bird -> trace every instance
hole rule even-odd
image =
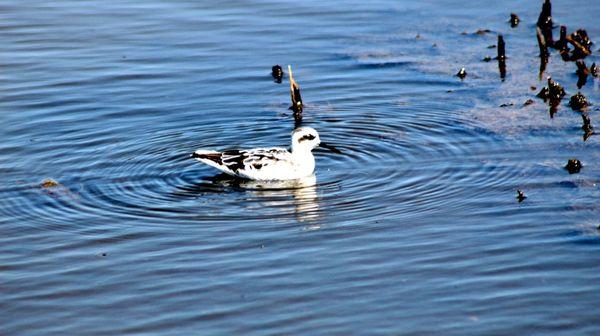
[[[244,150],[226,150],[221,152],[217,151],[200,149],[191,154],[191,157],[203,163],[213,167],[231,176],[251,180],[290,180],[303,178],[312,175],[315,169],[315,161],[312,151],[315,147],[322,147],[330,150],[335,153],[341,153],[338,149],[321,141],[318,132],[312,127],[298,127],[291,134],[291,150],[279,147],[265,148],[256,148]]]

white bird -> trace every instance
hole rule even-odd
[[[227,150],[222,152],[199,149],[190,156],[229,175],[252,180],[287,180],[303,178],[313,174],[315,167],[315,160],[311,150],[318,146],[326,148],[337,153],[341,153],[336,148],[322,142],[316,130],[309,127],[301,127],[294,130],[291,135],[292,139],[291,152],[284,148],[275,147],[271,148],[257,148],[245,150]]]

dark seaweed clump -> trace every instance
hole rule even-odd
[[[580,59],[582,59],[588,56],[592,53],[592,47],[593,43],[590,39],[587,33],[584,29],[579,29],[567,37],[567,41],[575,48],[570,56],[570,60],[574,61]]]
[[[553,29],[552,8],[550,0],[545,0],[536,25],[536,34],[540,51],[540,67],[539,74],[541,78],[546,68],[550,54],[547,48],[553,48],[559,51],[561,57],[565,62],[581,60],[588,56],[592,53],[592,47],[593,43],[589,37],[586,30],[580,29],[567,35],[567,26],[560,26],[560,36],[558,40],[554,41],[553,36]],[[579,89],[585,84],[586,80],[581,76],[578,85]]]
[[[517,27],[520,22],[520,19],[518,15],[514,13],[511,13],[510,15],[510,19],[509,21],[512,28],[513,28]]]
[[[519,203],[523,202],[527,197],[522,190],[518,189],[517,192],[517,197],[516,197]]]
[[[582,167],[583,167],[581,163],[578,159],[574,158],[570,159],[569,159],[565,168],[571,174],[579,173]]]
[[[561,100],[566,94],[565,90],[561,85],[554,81],[548,76],[548,86],[541,89],[537,96],[542,99],[546,101],[547,100]]]
[[[274,65],[272,68],[272,76],[274,79],[276,83],[282,83],[282,79],[284,74],[283,71],[282,67],[279,65]]]
[[[500,76],[502,80],[504,80],[506,76],[506,60],[505,43],[502,35],[498,35],[498,41],[497,48],[498,56],[497,56],[499,67]]]
[[[300,91],[300,87],[296,81],[294,80],[292,71],[291,66],[288,66],[288,71],[290,83],[290,91],[291,101],[292,105],[288,108],[294,112],[294,117],[297,128],[299,126],[302,120],[303,104]]]
[[[544,43],[547,45],[552,45],[553,41],[552,32],[553,22],[551,14],[552,10],[552,6],[550,0],[546,0],[542,6],[542,10],[538,18],[537,25],[541,32],[544,39]]]
[[[590,71],[583,60],[578,60],[577,62],[576,60],[577,71],[576,69],[576,74],[578,77],[577,87],[580,89],[587,83],[587,79],[590,72]]]
[[[582,113],[582,118],[583,122],[582,129],[584,132],[583,139],[584,143],[590,136],[594,134],[594,130],[593,126],[589,117],[586,113]]]
[[[537,96],[545,101],[549,103],[549,113],[552,119],[558,109],[558,107],[562,99],[566,94],[565,90],[561,85],[554,81],[548,76],[548,86],[541,89]]]
[[[589,104],[586,97],[582,94],[579,91],[578,93],[574,95],[570,98],[569,105],[572,109],[576,111],[580,111],[588,107],[590,105]]]

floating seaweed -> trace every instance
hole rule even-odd
[[[297,122],[301,121],[302,119],[303,105],[301,96],[300,92],[300,88],[296,81],[294,80],[292,70],[290,65],[288,65],[288,69],[290,84],[290,90],[291,102],[292,104],[289,109],[291,109],[294,113],[294,117]]]
[[[578,60],[576,63],[577,68],[576,73],[577,77],[578,75],[578,80],[577,85],[578,89],[581,89],[587,82],[588,75],[590,72],[585,63],[583,60]]]
[[[549,113],[552,119],[557,111],[559,106],[562,99],[566,94],[565,90],[561,85],[554,81],[548,76],[548,86],[541,89],[537,96],[538,97],[548,102],[549,106]]]
[[[579,92],[571,97],[568,105],[575,111],[579,111],[583,110],[589,106],[587,99],[584,95]]]
[[[570,158],[572,159],[569,159],[565,168],[569,173],[570,174],[579,173],[581,169],[583,166],[579,160],[575,158]]]
[[[52,197],[58,198],[59,197],[67,197],[72,200],[76,200],[77,196],[70,191],[69,189],[59,182],[51,178],[46,178],[40,183],[35,186],[46,194]]]
[[[497,58],[498,60],[500,75],[501,79],[504,80],[506,76],[506,60],[505,47],[505,43],[502,35],[498,35],[498,42],[497,46],[498,54]]]
[[[283,71],[282,67],[279,65],[274,65],[272,68],[272,77],[273,77],[275,82],[278,83],[282,83],[282,79],[284,74]]]
[[[548,83],[549,99],[559,100],[563,98],[566,94],[566,93],[564,89],[561,85],[554,81],[549,77],[548,79]]]
[[[560,35],[559,40],[554,43],[553,47],[561,52],[561,54],[564,52],[569,52],[570,50],[568,46],[567,35],[567,27],[561,24],[560,29]]]
[[[538,26],[536,29],[536,35],[538,43],[540,53],[539,55],[540,59],[539,76],[540,80],[542,77],[544,72],[545,72],[548,61],[549,55],[548,46],[541,30]]]
[[[552,8],[550,0],[545,0],[542,6],[542,9],[538,18],[537,27],[539,27],[544,39],[546,45],[553,45],[553,40],[552,31],[553,23],[551,14]]]
[[[42,189],[48,189],[60,186],[60,183],[53,179],[49,178],[47,178],[40,183],[39,186]]]
[[[549,100],[561,100],[566,94],[564,88],[559,84],[551,79],[551,77],[548,77],[547,82],[548,82],[548,86],[541,89],[541,91],[537,95],[537,97],[542,98],[544,101]]]
[[[570,56],[570,60],[574,61],[580,59],[582,59],[588,56],[592,53],[591,46],[592,48],[593,43],[590,39],[587,33],[584,29],[580,29],[566,37],[566,40],[575,48]]]
[[[594,129],[590,119],[587,113],[582,113],[582,118],[583,122],[582,129],[584,131],[583,138],[584,143],[590,136],[594,134]]]
[[[527,197],[522,190],[518,189],[517,190],[517,197],[516,197],[519,203],[523,202]]]
[[[543,87],[540,91],[536,96],[539,98],[544,99],[542,100],[547,101],[549,98],[549,92],[547,87]]]
[[[509,21],[512,28],[516,28],[520,22],[520,20],[519,16],[515,13],[512,13],[511,12]]]

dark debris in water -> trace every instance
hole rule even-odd
[[[591,48],[593,44],[588,35],[586,30],[580,29],[570,35],[566,39],[574,48],[573,52],[570,56],[570,60],[576,61],[574,60],[582,59],[590,55],[592,52]]]
[[[563,98],[566,94],[566,93],[563,87],[558,83],[548,78],[548,82],[549,96],[550,99],[554,99],[559,100]]]
[[[492,59],[492,57],[488,56],[486,56],[481,60],[485,62],[490,62]]]
[[[587,83],[587,79],[590,72],[590,71],[583,60],[578,60],[577,62],[576,60],[577,71],[576,69],[576,74],[578,77],[577,87],[580,89]]]
[[[545,101],[549,100],[553,100],[560,101],[566,94],[565,90],[561,85],[554,81],[548,76],[548,86],[541,89],[537,96]]]
[[[589,106],[587,99],[584,95],[579,92],[571,97],[568,105],[575,111],[579,111],[583,110]]]
[[[592,47],[593,43],[589,37],[586,30],[580,29],[567,36],[567,30],[566,26],[560,26],[560,39],[551,45],[556,49],[559,50],[562,60],[566,62],[580,60],[592,54]],[[569,45],[573,47],[573,51],[569,46]]]
[[[526,106],[530,105],[534,103],[534,100],[531,99],[527,99],[524,103],[523,105]]]
[[[538,42],[540,62],[539,73],[540,78],[542,77],[547,65],[549,56],[548,45],[544,36],[540,28],[538,26],[536,29],[536,37]]]
[[[509,21],[512,28],[516,28],[519,24],[520,23],[520,19],[518,15],[516,13],[512,13],[511,12]]]
[[[552,6],[550,0],[545,0],[542,6],[542,9],[538,18],[537,25],[541,32],[544,39],[546,45],[553,45],[552,29],[553,25],[552,14]]]
[[[586,113],[582,113],[582,118],[583,122],[582,129],[584,132],[583,139],[584,143],[590,136],[594,134],[594,129],[588,114]]]
[[[536,96],[539,98],[543,99],[544,101],[548,100],[549,96],[549,92],[547,87],[543,87],[538,93]]]
[[[569,173],[570,174],[572,174],[579,173],[582,167],[583,167],[581,163],[578,159],[574,158],[570,158],[572,159],[569,159],[565,168]]]
[[[291,105],[289,109],[293,111],[295,118],[300,118],[301,120],[303,109],[303,104],[300,91],[300,87],[296,81],[294,80],[292,71],[291,66],[288,65],[288,70],[290,83],[290,87]]]
[[[466,69],[464,67],[462,68],[457,72],[456,76],[462,79],[464,79],[467,75]]]
[[[542,99],[546,102],[548,102],[549,108],[549,113],[551,119],[557,112],[562,99],[566,94],[566,93],[562,86],[548,77],[548,86],[541,89],[537,96]]]
[[[272,67],[272,77],[273,77],[275,82],[278,83],[282,83],[282,79],[284,74],[283,70],[281,66],[277,64]]]
[[[592,76],[593,77],[599,77],[600,75],[599,71],[595,63],[592,63],[592,64],[589,69]]]
[[[561,55],[564,51],[565,52],[569,53],[570,49],[568,46],[567,35],[567,30],[566,26],[562,25],[560,27],[560,35],[559,40],[554,43],[553,47],[561,52]]]
[[[505,44],[504,39],[502,35],[498,35],[498,41],[497,48],[498,54],[497,58],[499,66],[500,77],[504,80],[506,76],[506,59]]]
[[[527,197],[522,190],[518,189],[517,190],[517,197],[516,197],[519,203],[523,202]]]

